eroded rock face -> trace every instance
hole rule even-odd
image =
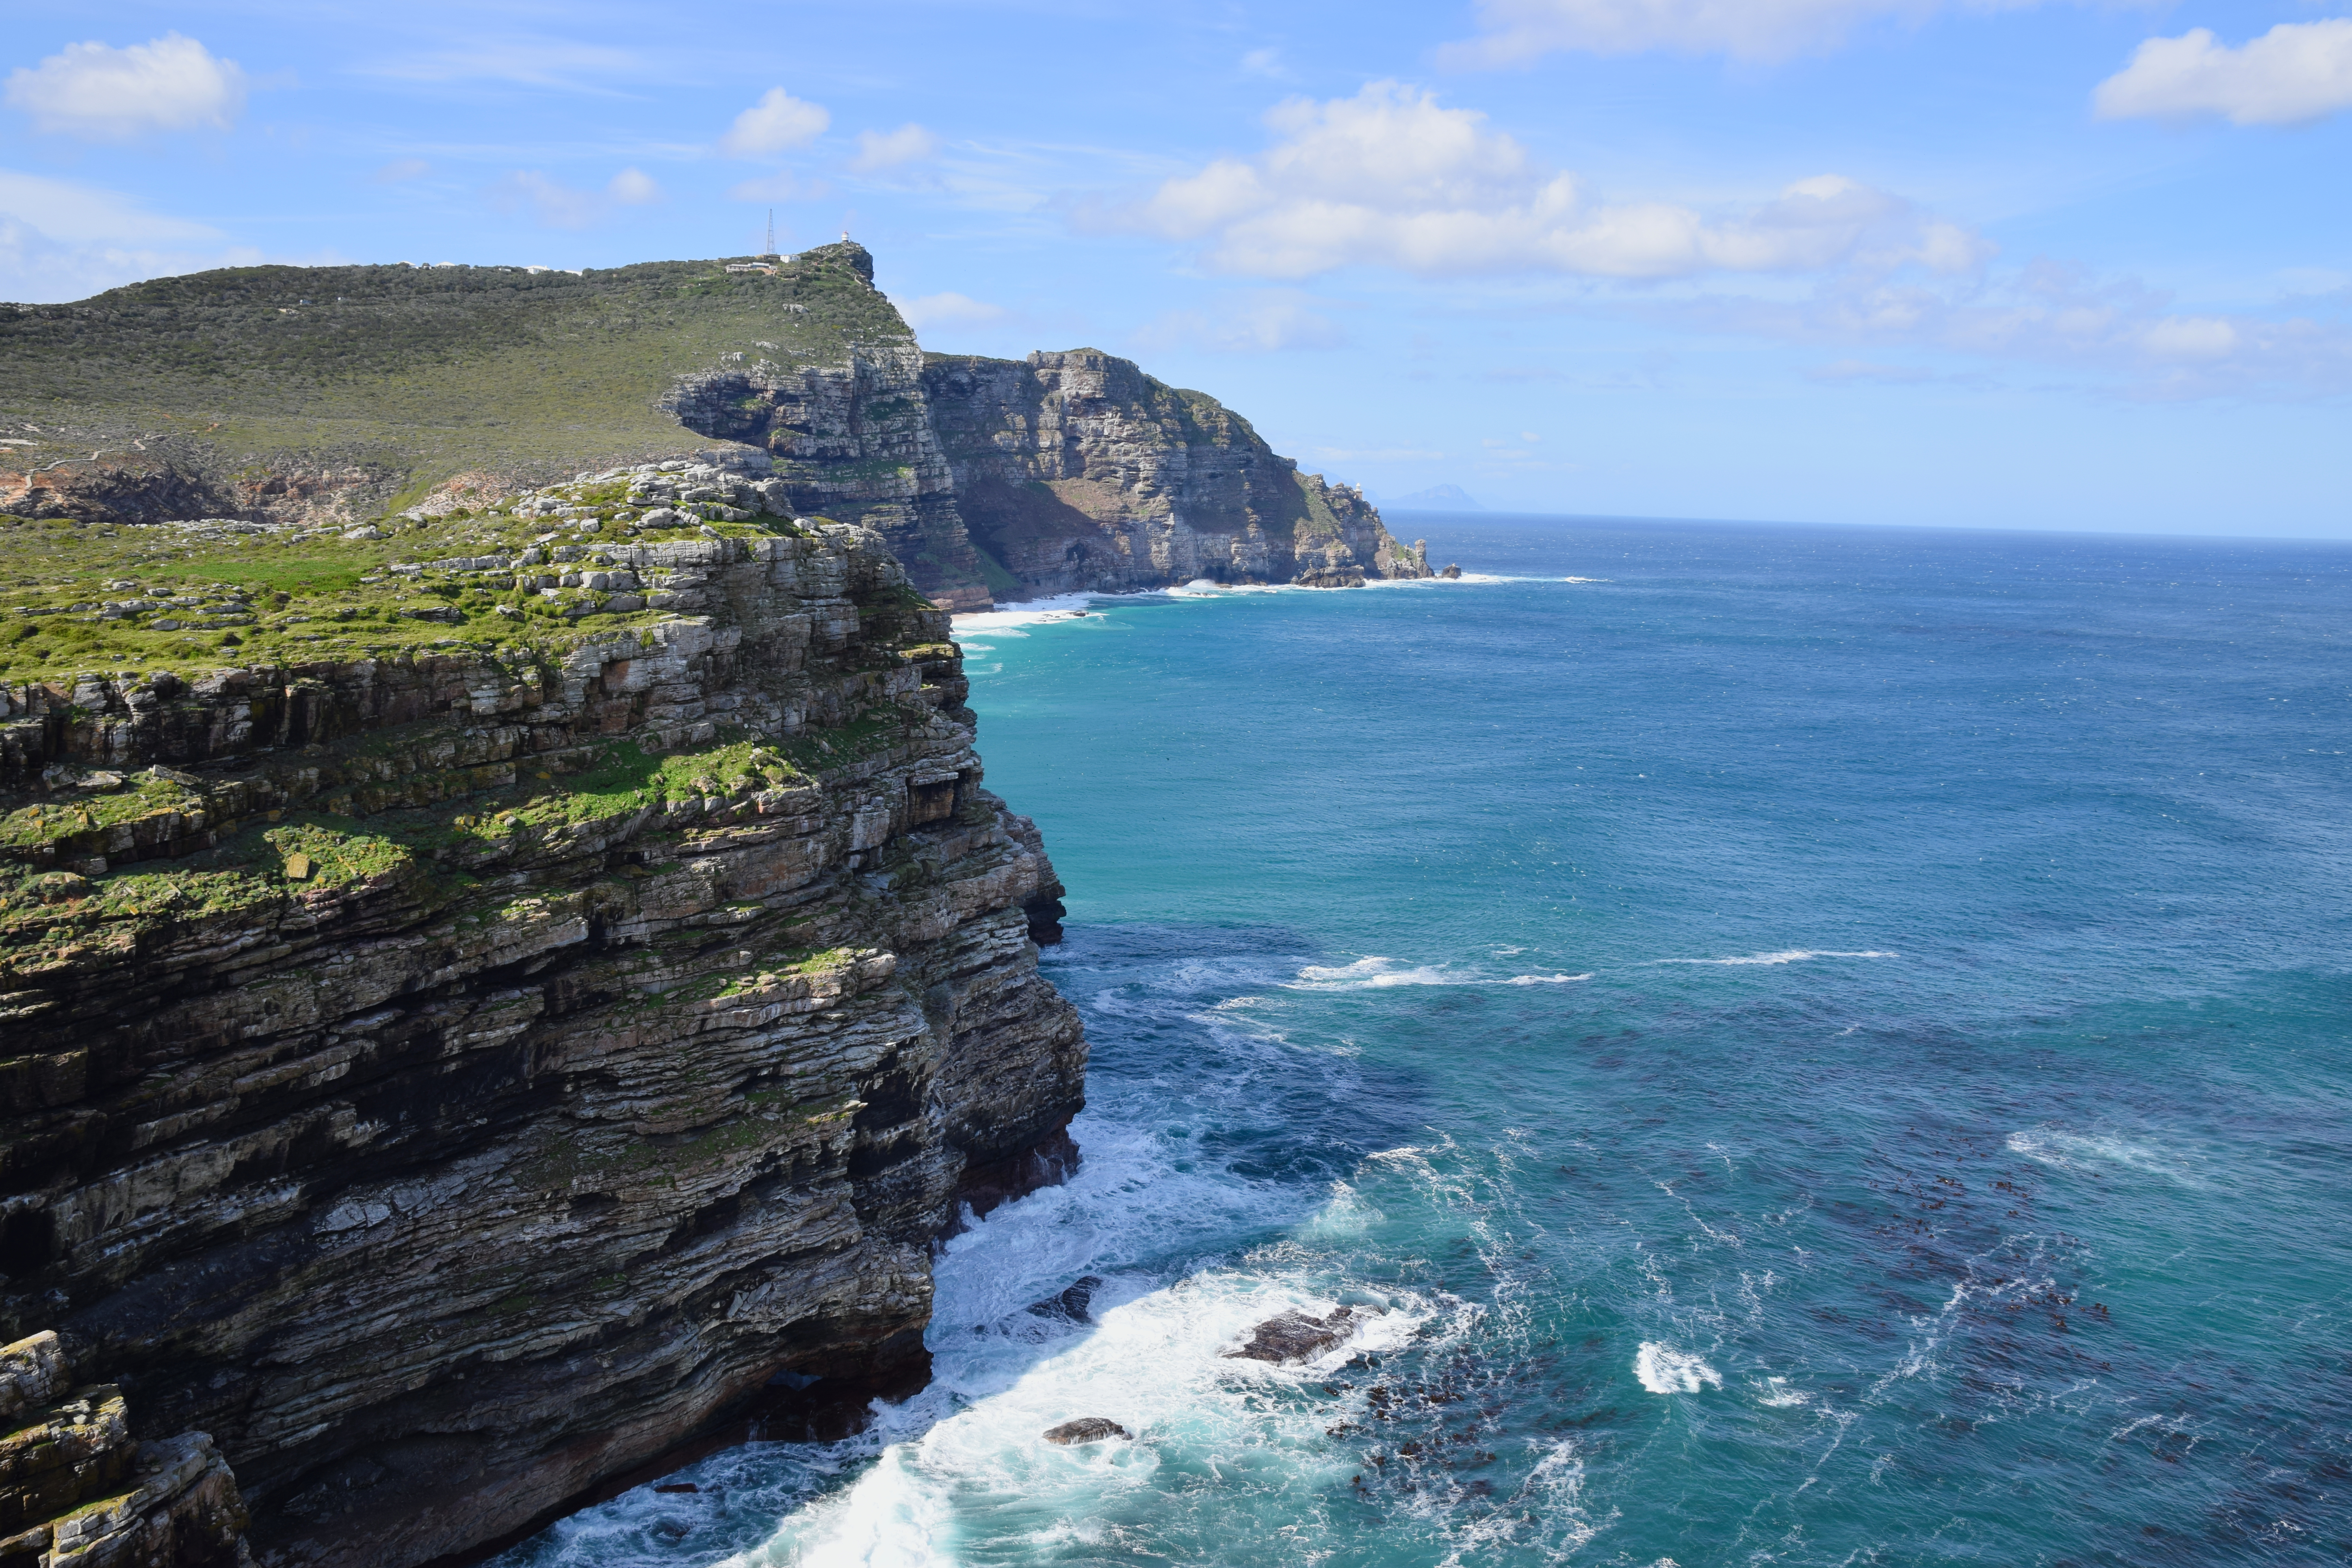
[[[790,366],[761,360],[683,377],[664,405],[695,432],[765,449],[792,510],[873,528],[884,537],[916,586],[950,611],[986,609],[992,601],[956,505],[952,478],[927,415],[921,382],[922,355],[910,338],[902,344],[862,343],[849,347],[841,363]]]
[[[670,619],[531,652],[457,648],[385,662],[213,671],[131,684],[96,677],[9,727],[11,838],[0,846],[0,1338],[52,1326],[84,1373],[128,1388],[143,1424],[210,1433],[242,1482],[260,1563],[401,1568],[496,1537],[728,1417],[779,1373],[881,1382],[922,1365],[933,1242],[965,1211],[1059,1177],[1077,1158],[1065,1129],[1081,1104],[1086,1047],[1075,1013],[1036,973],[1032,913],[1057,885],[1032,826],[986,792],[946,615],[914,593],[876,534],[839,526],[800,536],[644,543],[633,566],[671,596]]]
[[[58,1336],[47,1331],[0,1348],[0,1564],[7,1568],[232,1568],[247,1561],[241,1546],[247,1514],[234,1478],[205,1433],[188,1433],[159,1442],[137,1443],[131,1433],[128,1405],[119,1387],[75,1384]]]
[[[1092,350],[1032,353],[1025,362],[927,355],[921,380],[964,521],[972,540],[1020,580],[1030,597],[1082,591],[1117,592],[1176,584],[1193,580],[1348,586],[1376,577],[1428,577],[1424,552],[1393,540],[1359,489],[1328,484],[1272,451],[1244,419],[1204,395],[1168,387],[1127,361]]]

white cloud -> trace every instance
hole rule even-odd
[[[1011,314],[1004,308],[975,300],[960,292],[947,291],[897,303],[901,315],[918,330],[938,327],[983,325],[1003,321]]]
[[[1183,347],[1223,353],[1260,353],[1341,347],[1348,340],[1343,328],[1316,310],[1311,300],[1284,291],[1264,291],[1224,300],[1211,311],[1172,311],[1162,314],[1136,332],[1138,345],[1153,349]]]
[[[854,173],[869,174],[934,157],[940,147],[940,138],[919,124],[911,122],[889,132],[864,132],[857,136],[858,151],[848,166]]]
[[[2191,314],[2178,310],[2167,296],[2128,278],[2099,278],[2053,263],[2041,261],[1987,278],[1937,282],[1843,275],[1826,279],[1808,300],[1768,300],[1715,295],[1649,303],[1635,308],[1688,328],[1798,343],[1843,343],[1864,348],[2063,366],[2085,374],[2085,384],[2139,399],[2175,400],[2223,396],[2271,400],[2336,396],[2352,390],[2352,326],[2308,315]],[[1808,373],[1816,380],[1858,383],[1931,379],[1898,363],[1857,356]],[[1971,376],[1947,374],[1931,378],[1962,383]]]
[[[1834,47],[1859,25],[1884,17],[1915,25],[1947,8],[1946,0],[1480,0],[1481,36],[1440,50],[1440,63],[1454,68],[1516,65],[1563,49],[1611,55],[1655,50],[1725,54],[1748,60],[1775,60]],[[1959,0],[1958,9],[1981,12],[2031,6],[2039,0]]]
[[[256,264],[264,258],[257,248],[219,245],[224,236],[206,225],[148,213],[117,192],[0,169],[0,298],[26,302],[71,300],[139,279],[223,266]]]
[[[660,200],[664,194],[656,181],[632,166],[625,169],[609,181],[606,193],[613,201],[625,205],[642,205]]]
[[[2153,358],[2170,361],[2215,361],[2227,358],[2240,347],[2243,340],[2238,326],[2221,318],[2166,316],[2148,325],[2139,335],[2139,345]]]
[[[829,112],[821,106],[792,98],[782,86],[770,89],[755,105],[738,115],[720,142],[725,151],[739,157],[768,155],[804,145],[824,132],[830,124]]]
[[[411,158],[393,161],[377,169],[371,177],[372,184],[396,184],[418,178],[430,172],[431,165],[424,160]]]
[[[1222,158],[1193,174],[1168,181],[1146,202],[1117,213],[1081,215],[1088,221],[1206,243],[1202,261],[1214,270],[1276,278],[1305,278],[1354,264],[1388,267],[1422,276],[1547,271],[1625,279],[1662,279],[1717,271],[1795,271],[1863,261],[1885,270],[1913,263],[1943,272],[1980,267],[1991,247],[1958,226],[1927,219],[1901,199],[1834,174],[1802,180],[1744,213],[1711,217],[1687,207],[1660,202],[1594,202],[1572,174],[1543,166],[1515,138],[1489,128],[1479,111],[1442,107],[1432,93],[1382,80],[1343,100],[1286,100],[1266,117],[1279,140],[1254,159]]]
[[[16,68],[6,79],[7,103],[31,116],[37,130],[97,142],[124,142],[149,132],[229,128],[244,107],[247,79],[236,62],[214,58],[199,41],[172,33],[146,43],[118,49],[99,42],[74,43],[34,67]]]
[[[1278,48],[1269,47],[1248,51],[1241,58],[1240,68],[1244,74],[1273,79],[1290,79],[1295,74],[1283,63]]]
[[[104,189],[0,169],[0,216],[36,228],[51,240],[74,245],[122,241],[145,243],[218,240],[219,231],[203,224],[143,212],[131,199]]]
[[[832,188],[826,182],[803,180],[789,171],[779,171],[772,174],[742,181],[730,187],[727,194],[733,200],[756,203],[769,203],[819,199],[831,194]]]
[[[659,200],[663,194],[656,181],[633,167],[617,173],[602,192],[571,187],[538,171],[516,171],[489,189],[488,196],[496,209],[511,215],[528,209],[542,226],[570,229],[585,228],[610,217],[615,205],[643,204]]]
[[[2305,23],[2284,23],[2237,48],[2220,44],[2212,31],[2198,27],[2177,38],[2151,38],[2140,44],[2125,69],[2098,85],[2094,100],[2097,114],[2105,119],[2222,117],[2239,125],[2305,123],[2352,107],[2352,18],[2333,18]]]

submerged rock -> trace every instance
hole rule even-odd
[[[1241,1348],[1228,1353],[1228,1359],[1253,1359],[1277,1364],[1306,1361],[1343,1342],[1353,1331],[1354,1310],[1344,1304],[1323,1319],[1297,1311],[1286,1313],[1256,1325],[1249,1341]]]
[[[1089,1275],[1080,1279],[1057,1295],[1042,1300],[1030,1305],[1027,1310],[1030,1314],[1039,1317],[1084,1323],[1092,1321],[1089,1311],[1092,1294],[1104,1283],[1099,1277]]]
[[[1043,1435],[1046,1441],[1064,1446],[1082,1445],[1113,1438],[1131,1439],[1131,1434],[1121,1425],[1102,1417],[1084,1417],[1066,1422],[1046,1430]]]

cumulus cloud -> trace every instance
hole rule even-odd
[[[870,174],[935,157],[940,145],[939,137],[919,124],[911,122],[889,132],[864,132],[857,136],[857,152],[848,166],[855,173]]]
[[[824,132],[830,124],[829,113],[824,107],[793,98],[783,88],[771,88],[755,105],[739,114],[719,143],[726,152],[741,158],[769,155],[804,145]]]
[[[9,75],[5,90],[8,104],[30,116],[37,130],[96,142],[126,142],[151,132],[229,129],[244,108],[248,83],[236,62],[215,58],[199,41],[172,33],[148,42],[118,49],[99,42],[77,43],[31,67],[18,68]]]
[[[2240,125],[2306,123],[2352,107],[2352,18],[2333,18],[2305,23],[2285,23],[2236,48],[2221,44],[2210,30],[2198,27],[2176,38],[2151,38],[2139,45],[2125,69],[2098,85],[2093,100],[2100,117],[2181,119],[2218,116]]]
[[[1263,291],[1223,300],[1209,310],[1164,312],[1136,333],[1137,344],[1147,349],[1190,348],[1212,352],[1249,353],[1337,348],[1348,342],[1344,328],[1315,309],[1312,300],[1285,291]]]
[[[1740,59],[1770,61],[1835,47],[1858,25],[1883,18],[1916,24],[1945,9],[1988,11],[2032,6],[2037,0],[1480,0],[1480,36],[1440,51],[1440,63],[1454,68],[1520,65],[1549,53],[1569,50],[1611,55],[1655,50],[1725,54]]]
[[[948,291],[896,302],[902,316],[918,330],[947,326],[985,325],[1003,321],[1011,314],[1003,307],[979,300],[959,292]]]
[[[1081,214],[1082,221],[1203,243],[1202,262],[1215,270],[1272,278],[1306,278],[1351,265],[1383,266],[1425,277],[1549,271],[1619,279],[1667,279],[1716,271],[1798,271],[1867,258],[1883,268],[1916,263],[1943,272],[1975,268],[1990,254],[1990,245],[1958,226],[1928,219],[1903,200],[1833,174],[1805,179],[1743,212],[1711,216],[1675,204],[1594,200],[1571,174],[1548,168],[1477,111],[1443,107],[1433,93],[1382,80],[1345,100],[1285,101],[1266,117],[1277,142],[1255,158],[1222,158],[1195,174],[1167,181],[1148,200],[1128,208]]]

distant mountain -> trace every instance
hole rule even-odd
[[[1457,486],[1448,483],[1435,486],[1387,500],[1382,503],[1390,510],[1479,511],[1485,510],[1475,500]]]

